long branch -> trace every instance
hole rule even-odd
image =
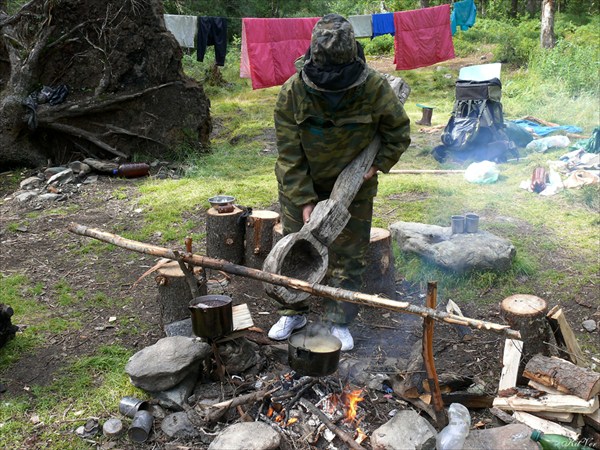
[[[56,123],[45,123],[46,128],[52,129],[77,137],[84,139],[92,143],[102,149],[108,152],[127,159],[127,155],[117,150],[99,139],[93,134],[85,130],[72,126],[64,124]]]
[[[445,312],[400,301],[386,299],[373,295],[322,285],[263,271],[234,264],[224,260],[219,260],[195,254],[180,255],[182,260],[190,264],[222,271],[241,276],[310,293],[310,294],[367,306],[377,307],[394,311],[418,315],[424,317],[429,317],[442,322],[465,325],[474,328],[489,331],[512,338],[520,339],[520,333],[509,328],[509,326],[460,316]],[[75,223],[70,223],[67,230],[78,235],[89,237],[137,252],[175,260],[179,259],[173,250],[128,239],[114,234],[91,228]]]
[[[47,105],[40,105],[38,108],[38,124],[45,124],[57,121],[64,118],[69,118],[78,117],[89,114],[101,112],[106,112],[111,106],[134,99],[146,94],[175,84],[180,82],[175,81],[155,86],[129,94],[114,96],[106,100],[98,102],[91,101],[82,103],[66,103],[62,105],[51,106]]]

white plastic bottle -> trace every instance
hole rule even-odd
[[[448,407],[449,424],[438,433],[436,440],[436,450],[462,450],[465,440],[468,435],[471,424],[471,419],[469,411],[464,405],[457,403],[453,403]]]

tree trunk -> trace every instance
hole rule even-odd
[[[518,7],[519,1],[517,0],[511,0],[511,4],[510,15],[511,18],[516,18],[518,14]]]
[[[541,47],[547,49],[553,48],[556,44],[556,39],[554,31],[554,0],[543,0],[542,7],[541,30]]]
[[[429,0],[420,0],[420,8],[428,8],[429,6]]]
[[[540,0],[527,0],[526,6],[526,10],[530,18],[534,18],[539,10],[540,4]]]
[[[200,151],[207,146],[211,127],[208,101],[201,86],[183,74],[181,60],[183,53],[175,39],[165,28],[161,0],[134,1],[63,0],[59,2],[31,0],[12,16],[0,12],[0,163],[0,169],[23,165],[36,166],[50,159],[59,164],[80,157],[112,158],[119,153],[126,158],[136,153],[159,157],[167,150],[184,143]],[[46,103],[38,94],[41,86],[53,89],[63,85],[69,89],[67,95]]]

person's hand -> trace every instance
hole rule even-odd
[[[378,172],[379,168],[375,166],[371,166],[371,167],[368,171],[363,177],[364,181],[366,181],[370,179]]]
[[[304,223],[308,223],[313,210],[314,210],[315,204],[313,203],[308,203],[302,206],[302,215],[303,221]]]

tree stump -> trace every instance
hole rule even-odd
[[[18,330],[18,327],[12,324],[11,318],[14,313],[13,308],[7,305],[0,303],[0,348],[2,348],[9,340],[13,338]]]
[[[193,298],[192,293],[184,274],[177,261],[172,261],[157,269],[156,280],[158,288],[158,300],[160,312],[160,319],[161,327],[174,322],[185,319],[190,318],[189,303]],[[206,284],[198,282],[198,287],[201,295],[207,295],[207,290]],[[194,267],[195,275],[203,270],[199,267]]]
[[[396,299],[396,289],[394,259],[392,248],[392,244],[391,233],[386,229],[372,227],[370,234],[370,242],[366,257],[366,268],[363,277],[363,291],[369,294],[382,295],[387,298]]]
[[[522,375],[526,364],[534,355],[539,354],[549,356],[550,354],[548,343],[550,338],[550,330],[545,317],[548,309],[546,301],[536,296],[524,294],[517,294],[506,298],[501,303],[501,311],[503,317],[513,329],[518,330],[521,334],[521,339],[523,342],[523,352],[520,363],[517,380],[518,384],[526,384],[526,380]]]
[[[247,267],[261,269],[263,265],[264,260],[271,250],[273,245],[273,231],[274,227],[279,221],[279,213],[268,210],[253,210],[246,222],[245,243],[245,257],[244,262]]]
[[[240,208],[234,207],[233,211],[220,213],[217,209],[211,208],[207,211],[206,226],[206,248],[207,256],[212,258],[225,260],[235,264],[239,264],[243,261],[244,253],[244,233],[245,231],[240,219],[243,212]]]

